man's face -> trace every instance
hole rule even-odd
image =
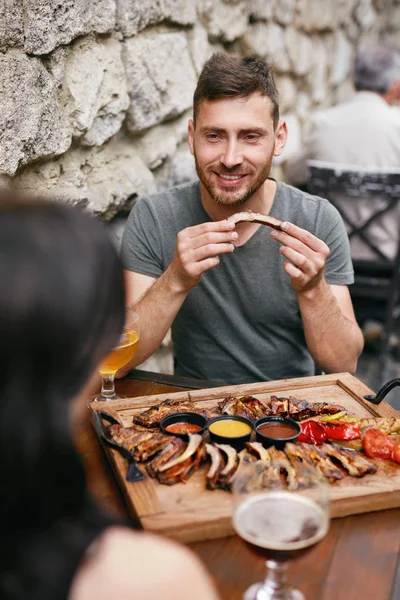
[[[193,121],[189,121],[189,143],[191,152],[195,159],[197,175],[211,197],[219,204],[227,206],[239,206],[252,196],[264,183],[270,172],[273,157],[282,153],[286,139],[286,123],[280,122],[274,132],[272,113],[273,107],[270,99],[258,93],[245,97],[222,98],[212,101],[201,101],[195,127]]]

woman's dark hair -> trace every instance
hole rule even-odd
[[[271,66],[263,60],[254,56],[242,57],[221,52],[217,52],[205,63],[198,80],[193,99],[193,119],[195,124],[200,105],[203,100],[211,101],[225,97],[246,97],[258,92],[270,99],[273,105],[273,115],[274,129],[277,125],[279,120],[279,96]]]
[[[124,313],[124,292],[122,271],[116,251],[103,225],[95,218],[76,207],[19,196],[11,191],[0,191],[0,475],[2,491],[0,495],[1,543],[4,556],[0,564],[0,598],[19,598],[23,596],[11,593],[13,586],[12,571],[34,539],[45,531],[54,532],[61,522],[73,522],[82,514],[86,501],[84,471],[72,440],[70,402],[77,396],[101,360],[117,342],[123,325]]]

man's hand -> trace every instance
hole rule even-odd
[[[184,229],[178,233],[175,253],[171,263],[168,268],[169,274],[178,290],[187,291],[198,284],[204,272],[218,265],[220,261],[219,255],[232,252],[235,248],[232,242],[238,238],[237,232],[233,231],[235,224],[225,220],[217,222],[209,222]]]
[[[322,241],[306,230],[302,229],[291,223],[283,222],[281,226],[282,231],[273,230],[270,235],[281,243],[280,253],[288,259],[284,264],[284,268],[286,272],[291,278],[291,284],[297,293],[305,292],[318,287],[324,281],[324,274],[326,262],[330,252],[328,246]]]

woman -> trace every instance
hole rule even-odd
[[[99,364],[117,342],[122,328],[124,315],[124,293],[122,273],[116,253],[102,225],[92,217],[73,207],[18,197],[12,192],[0,193],[0,352],[2,371],[0,387],[0,506],[2,559],[0,563],[0,597],[4,600],[141,600],[162,598],[187,599],[216,599],[216,594],[199,562],[187,549],[170,541],[123,527],[92,504],[87,495],[84,471],[73,442],[73,423],[80,415]]]

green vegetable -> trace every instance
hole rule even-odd
[[[348,418],[344,419],[343,417],[346,417],[346,411],[343,411],[330,415],[323,416],[320,420],[321,421],[331,421],[344,420],[347,422],[351,422],[347,420],[349,419]]]

